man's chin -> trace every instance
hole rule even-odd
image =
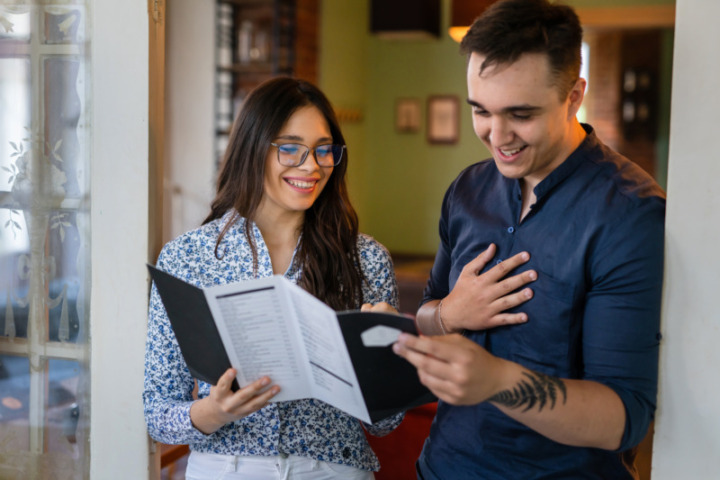
[[[520,179],[524,177],[525,173],[524,169],[519,165],[513,164],[509,164],[500,160],[495,157],[493,157],[496,166],[501,174],[505,177],[511,179]]]

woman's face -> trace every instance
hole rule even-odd
[[[278,159],[278,147],[270,146],[266,160],[263,196],[260,207],[260,214],[278,216],[298,213],[302,214],[311,207],[321,193],[333,171],[333,167],[320,167],[316,160],[313,148],[319,145],[331,144],[333,140],[328,124],[321,112],[314,106],[304,106],[295,111],[272,142],[278,145],[294,143],[305,145],[311,149],[301,166],[290,167],[282,165]]]

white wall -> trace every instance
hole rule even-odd
[[[91,1],[91,125],[92,137],[91,166],[91,276],[92,280],[90,318],[91,354],[90,362],[91,388],[90,475],[92,479],[126,478],[131,479],[148,479],[148,439],[143,416],[141,394],[147,311],[147,274],[144,263],[148,253],[148,29],[147,0]]]
[[[166,62],[166,128],[164,217],[168,222],[164,228],[164,241],[199,225],[209,211],[209,205],[214,195],[215,184],[214,153],[214,129],[215,15],[214,0],[174,0],[167,3]]]
[[[700,479],[720,479],[720,313],[717,300],[720,295],[720,193],[717,188],[720,177],[720,157],[717,138],[720,133],[720,95],[718,89],[720,74],[720,30],[716,27],[720,14],[720,2],[703,0],[677,0],[670,146],[666,243],[666,267],[660,374],[660,390],[654,442],[652,480]]]

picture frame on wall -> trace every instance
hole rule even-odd
[[[420,99],[416,98],[398,98],[396,102],[395,121],[395,127],[397,132],[402,133],[417,133],[420,129],[421,107]]]
[[[459,114],[459,100],[457,96],[453,95],[433,95],[428,98],[427,109],[427,139],[430,144],[454,144],[458,142],[459,138],[460,112]]]

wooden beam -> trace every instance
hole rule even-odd
[[[189,445],[171,445],[161,444],[161,469],[166,467],[176,462],[181,458],[189,454]]]
[[[588,28],[651,28],[674,27],[675,21],[675,5],[657,5],[655,6],[598,7],[577,8],[575,9],[580,19],[582,26]]]
[[[165,28],[166,8],[166,0],[148,0],[149,30],[149,110],[148,114],[149,140],[149,243],[148,261],[154,263],[163,245],[163,204],[164,154],[165,128],[165,48],[166,32]]]

